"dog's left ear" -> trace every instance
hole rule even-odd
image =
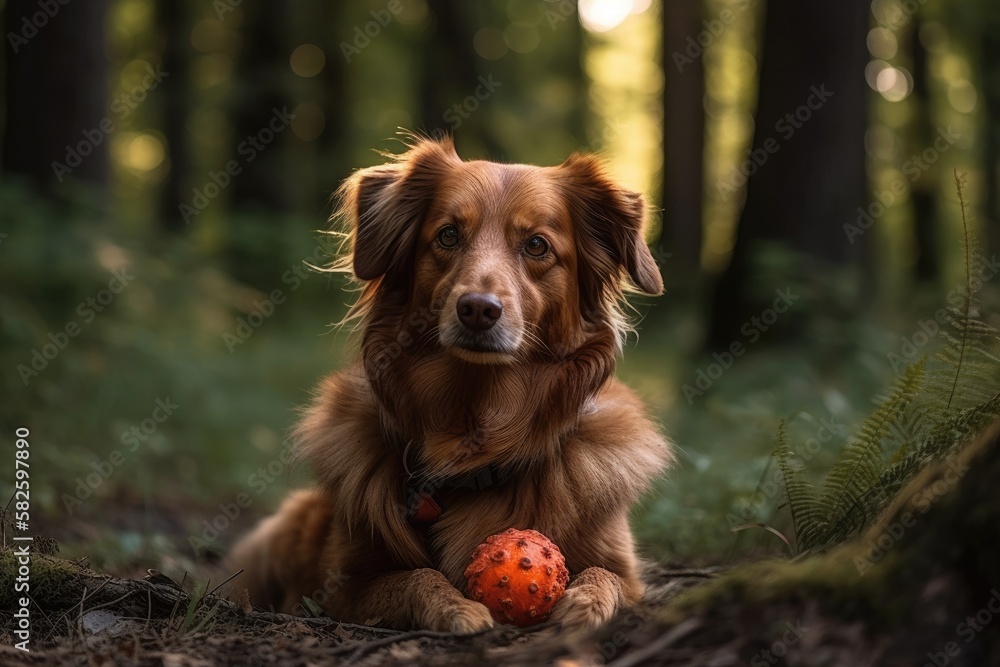
[[[657,295],[663,293],[663,283],[659,270],[643,236],[647,214],[644,200],[641,195],[619,187],[607,175],[600,161],[593,156],[574,154],[559,167],[565,177],[567,199],[581,245],[581,267],[590,264],[587,271],[581,271],[581,283],[585,290],[588,282],[601,281],[591,293],[602,293],[611,286],[606,281],[619,280],[623,270],[631,284],[646,294]]]

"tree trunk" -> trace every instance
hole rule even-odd
[[[55,8],[52,16],[42,10],[37,0],[8,0],[4,11],[6,60],[5,109],[2,162],[4,173],[24,175],[36,185],[58,195],[60,185],[68,179],[82,179],[101,186],[106,186],[109,173],[108,146],[113,120],[108,114],[107,57],[105,48],[106,0],[89,0],[85,2],[51,3]]]
[[[937,215],[934,179],[924,177],[912,185],[911,191],[914,239],[917,249],[917,258],[914,270],[914,277],[921,282],[931,283],[940,277],[941,267],[940,247],[937,231]],[[913,65],[914,95],[915,112],[913,122],[913,136],[917,138],[913,151],[904,154],[919,154],[932,145],[937,132],[931,118],[931,99],[929,85],[928,54],[918,37],[921,23],[917,22],[911,35]]]
[[[283,146],[293,131],[280,120],[272,125],[277,112],[291,111],[287,82],[288,59],[291,51],[285,37],[289,32],[289,8],[282,2],[265,2],[243,5],[246,16],[245,38],[248,45],[239,60],[237,77],[238,89],[234,112],[235,133],[232,159],[240,163],[243,171],[233,178],[233,197],[231,203],[233,210],[258,211],[262,209],[284,212],[291,205],[287,183],[288,173]],[[270,144],[265,141],[270,136]]]
[[[162,127],[169,161],[169,169],[160,196],[160,222],[164,229],[175,232],[188,228],[178,211],[178,205],[191,199],[191,190],[186,186],[191,167],[191,154],[187,136],[187,125],[189,118],[189,86],[188,65],[191,60],[190,34],[192,26],[184,11],[185,4],[171,0],[160,0],[157,4],[157,21],[164,39],[163,68],[169,74],[152,94],[160,98],[163,121]]]
[[[475,8],[460,0],[429,0],[427,4],[434,18],[435,30],[428,38],[433,43],[424,47],[424,62],[421,69],[422,77],[419,93],[420,129],[434,136],[445,132],[452,133],[462,126],[464,135],[475,132],[475,139],[484,146],[490,155],[499,156],[500,148],[487,123],[474,119],[475,110],[455,111],[455,106],[459,105],[478,88],[480,73],[476,65],[479,58],[473,47],[474,31],[471,26],[475,24],[467,15]],[[486,101],[480,101],[479,109]]]
[[[166,152],[170,168],[160,194],[160,223],[167,231],[176,232],[188,228],[177,209],[181,202],[187,202],[191,197],[191,192],[187,187],[187,178],[191,169],[191,154],[187,138],[187,128],[190,108],[188,94],[189,88],[188,66],[191,50],[191,24],[184,11],[184,4],[167,0],[160,0],[156,7],[157,20],[163,39],[163,69],[170,73],[152,94],[160,98]]]
[[[859,207],[867,209],[864,139],[867,123],[867,93],[862,73],[868,58],[866,43],[869,3],[861,0],[837,4],[776,0],[767,4],[761,62],[760,92],[752,150],[744,165],[749,174],[746,199],[730,264],[718,284],[713,299],[708,343],[711,349],[725,349],[740,338],[740,326],[773,302],[773,292],[755,299],[750,289],[754,281],[755,257],[762,241],[778,241],[791,249],[829,262],[848,263],[860,260],[866,236],[848,238],[843,226],[856,224]]]
[[[992,21],[982,28],[982,87],[986,111],[986,122],[984,128],[984,146],[986,211],[984,223],[986,227],[984,240],[989,254],[1000,253],[1000,33],[1000,21]]]
[[[674,54],[684,54],[688,38],[702,30],[702,5],[700,0],[663,0],[661,12],[663,42],[662,51],[662,65],[665,83],[663,97],[663,176],[661,198],[663,228],[659,248],[672,253],[673,270],[685,273],[699,268],[702,240],[703,160],[705,113],[703,100],[705,92],[703,60],[699,58],[693,60],[675,59]],[[674,272],[664,271],[669,276]]]

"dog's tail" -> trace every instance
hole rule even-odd
[[[317,590],[322,590],[323,582],[319,576],[321,555],[330,533],[332,514],[332,503],[326,495],[317,489],[304,489],[292,493],[284,501],[276,513],[263,520],[247,535],[234,545],[225,563],[228,572],[244,571],[230,583],[228,595],[231,599],[238,599],[245,588],[249,592],[250,601],[256,606],[286,613],[301,613],[302,596],[315,597]]]

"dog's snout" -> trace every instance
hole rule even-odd
[[[467,329],[474,331],[485,331],[491,329],[501,317],[503,310],[502,304],[497,296],[493,294],[473,293],[468,293],[461,296],[457,302],[457,313],[460,320]]]

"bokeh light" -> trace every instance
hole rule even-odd
[[[922,46],[930,53],[939,53],[945,50],[948,45],[948,32],[944,25],[935,21],[927,21],[920,26],[918,37]]]
[[[306,78],[315,76],[323,70],[326,61],[324,51],[315,44],[300,44],[292,53],[289,61],[292,71],[299,76]]]
[[[629,0],[579,0],[578,9],[581,23],[588,30],[594,32],[605,32],[616,27],[624,21],[632,11],[633,2]]]
[[[488,60],[496,60],[504,56],[508,51],[508,46],[503,33],[498,29],[494,27],[487,27],[479,30],[475,33],[473,40],[473,46],[479,56]]]
[[[519,22],[513,22],[504,31],[503,35],[507,45],[516,53],[525,54],[532,52],[538,47],[540,40],[539,32],[535,26]]]
[[[887,101],[894,102],[901,101],[907,97],[912,90],[912,79],[908,72],[904,69],[889,66],[881,69],[876,76],[876,88]]]
[[[112,143],[112,154],[117,162],[128,169],[138,172],[148,172],[158,167],[165,159],[165,150],[161,139],[150,133],[124,133]]]
[[[957,111],[961,113],[971,113],[975,108],[977,103],[978,97],[976,89],[970,81],[964,79],[960,79],[949,83],[947,91],[947,98],[950,105]]]
[[[888,60],[895,56],[898,50],[898,44],[895,33],[885,28],[876,27],[869,32],[867,38],[867,44],[869,51],[873,57]]]

